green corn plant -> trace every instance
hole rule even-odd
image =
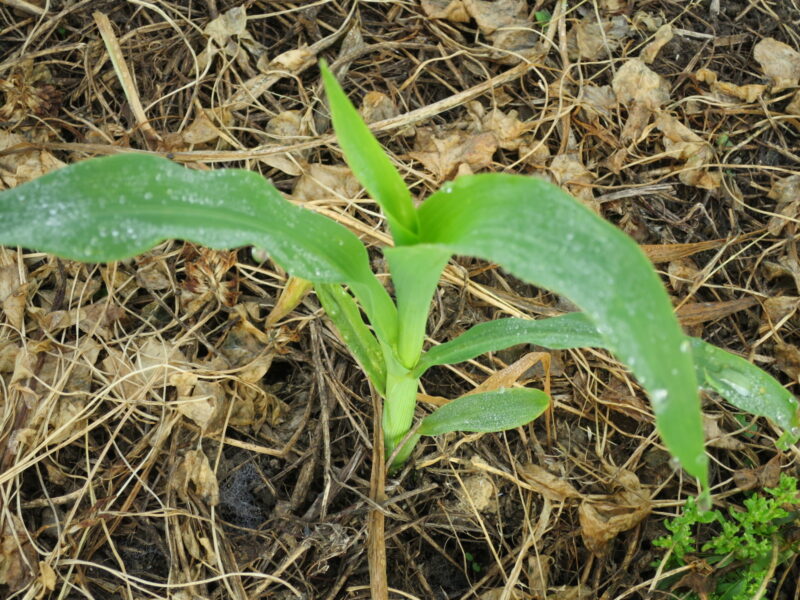
[[[384,401],[382,425],[386,452],[395,468],[405,463],[420,436],[454,431],[495,432],[525,425],[543,412],[550,401],[543,391],[526,388],[502,389],[459,397],[413,424],[420,377],[433,365],[455,363],[521,343],[532,343],[555,349],[594,347],[607,349],[631,370],[651,399],[658,430],[667,448],[705,489],[708,479],[698,389],[711,389],[745,411],[771,419],[785,431],[780,441],[786,445],[800,438],[796,400],[776,380],[741,358],[683,334],[659,277],[634,241],[554,185],[533,177],[491,173],[457,178],[416,206],[403,180],[324,63],[321,67],[335,131],[347,163],[385,216],[394,244],[383,249],[395,291],[393,299],[372,271],[366,249],[357,236],[333,220],[289,203],[263,176],[244,170],[193,171],[151,155],[131,154],[92,159],[77,163],[0,194],[0,244],[26,247],[81,261],[104,262],[132,257],[167,239],[186,239],[218,250],[250,245],[268,249],[273,260],[292,275],[312,282],[319,300],[344,341]],[[498,264],[516,277],[569,298],[582,312],[544,320],[502,319],[478,325],[455,339],[423,352],[428,311],[442,271],[452,255],[472,255]]]

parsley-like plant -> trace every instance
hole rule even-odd
[[[714,571],[703,580],[696,578],[687,580],[695,586],[714,590],[706,597],[710,600],[747,600],[763,597],[775,573],[776,567],[792,558],[800,549],[800,543],[786,534],[798,517],[797,509],[800,504],[796,478],[783,473],[777,487],[765,489],[766,495],[754,493],[743,501],[744,509],[729,508],[727,517],[719,510],[701,512],[693,499],[689,498],[682,513],[664,524],[672,534],[653,541],[655,546],[669,549],[666,568],[682,567],[701,557]],[[695,533],[702,526],[717,532],[701,545],[696,541]],[[690,591],[685,600],[700,600],[700,595]],[[667,580],[666,585],[678,586],[675,580]]]

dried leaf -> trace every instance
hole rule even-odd
[[[575,153],[555,155],[550,165],[550,170],[556,182],[563,187],[589,207],[599,213],[599,208],[595,202],[593,190],[591,186],[595,179],[595,175],[585,167],[581,161],[580,155]]]
[[[575,586],[560,586],[552,589],[547,596],[547,600],[587,600],[596,597],[592,589],[584,584],[579,584]]]
[[[725,240],[720,239],[700,242],[680,244],[670,244],[642,245],[640,246],[653,264],[659,264],[676,260],[693,255],[697,253],[717,248],[724,244]]]
[[[2,518],[2,527],[0,531],[0,585],[7,586],[7,591],[12,593],[20,590],[29,584],[36,576],[37,555],[36,550],[31,543],[31,536],[26,531],[25,526],[21,519],[9,510],[4,510]]]
[[[537,492],[544,497],[552,501],[561,502],[571,498],[582,498],[581,494],[567,481],[551,473],[545,469],[535,464],[527,464],[518,466],[518,471],[523,480]]]
[[[764,38],[754,46],[754,56],[763,71],[773,82],[772,92],[775,93],[787,88],[797,86],[800,81],[800,53],[789,45],[771,38]]]
[[[493,109],[485,113],[479,102],[470,103],[471,112],[477,113],[480,119],[479,129],[480,133],[489,133],[494,134],[498,147],[508,150],[517,150],[524,141],[523,135],[533,128],[534,123],[525,123],[519,120],[517,110],[511,110],[507,114],[498,109]]]
[[[170,375],[169,384],[177,387],[177,398],[172,405],[180,413],[198,425],[203,433],[214,430],[224,415],[222,409],[225,405],[225,392],[219,382],[200,380],[194,372],[177,372]]]
[[[247,30],[247,16],[244,6],[237,6],[227,11],[208,23],[203,32],[220,48],[224,48],[231,37],[235,36],[246,37],[251,37]]]
[[[491,478],[485,473],[478,474],[463,478],[463,485],[457,489],[457,494],[459,499],[457,509],[466,512],[496,512],[498,508],[497,489]]]
[[[620,14],[607,21],[598,22],[594,15],[588,15],[576,24],[570,31],[568,35],[568,52],[571,58],[595,60],[609,56],[619,47],[622,40],[628,35],[630,28],[625,17]]]
[[[107,298],[83,307],[70,310],[62,310],[50,312],[43,315],[35,315],[41,328],[50,333],[54,333],[76,325],[85,333],[95,335],[102,339],[109,339],[113,336],[112,325],[126,314],[124,309]]]
[[[712,146],[680,122],[676,118],[666,114],[660,114],[656,120],[656,127],[664,133],[664,141],[665,151],[671,156],[686,161],[685,168],[680,171],[679,176],[680,182],[704,189],[714,190],[720,186],[720,173],[710,171],[707,165],[716,161]]]
[[[265,128],[265,134],[280,144],[287,145],[301,141],[308,133],[308,127],[301,112],[297,110],[288,110],[280,113],[270,119]],[[299,176],[302,172],[307,151],[298,151],[290,153],[282,153],[260,158],[261,161],[270,166],[278,169],[292,176]]]
[[[667,270],[671,286],[677,293],[683,291],[688,285],[693,284],[701,272],[693,260],[689,258],[680,258],[669,263]]]
[[[20,279],[20,266],[16,259],[16,253],[12,252],[0,258],[0,303],[4,315],[9,324],[20,332],[23,328],[29,283],[22,283]]]
[[[399,114],[397,107],[390,97],[383,93],[376,91],[371,91],[366,93],[362,101],[362,105],[359,112],[366,123],[371,123],[395,117]]]
[[[467,22],[471,19],[469,14],[464,6],[463,0],[421,0],[421,6],[422,10],[429,18],[447,20],[453,22],[462,23]]]
[[[158,256],[146,256],[138,260],[136,275],[136,281],[142,288],[153,291],[168,289],[172,287],[173,282],[166,262]]]
[[[628,4],[627,0],[600,0],[600,7],[604,12],[615,13],[623,11],[628,8]]]
[[[316,56],[313,50],[307,46],[298,48],[287,51],[279,55],[269,62],[266,61],[266,54],[259,62],[257,66],[262,73],[271,74],[276,71],[282,71],[288,74],[295,74],[305,69],[314,64]]]
[[[111,381],[118,382],[119,389],[117,393],[131,402],[141,401],[154,390],[162,388],[169,384],[169,377],[173,372],[185,369],[188,361],[178,347],[173,342],[149,336],[138,348],[132,346],[127,349],[131,354],[126,354],[114,347],[107,347],[107,356],[101,363]]]
[[[781,472],[782,454],[775,454],[766,464],[755,469],[743,469],[735,471],[733,475],[734,482],[739,489],[744,490],[748,490],[756,488],[774,488],[778,486]]]
[[[701,302],[684,304],[677,309],[676,313],[681,323],[685,326],[689,327],[716,320],[723,318],[732,314],[751,307],[757,304],[757,300],[752,297],[747,297],[736,300],[717,302]]]
[[[762,335],[773,330],[797,311],[800,306],[800,298],[793,296],[778,296],[765,299],[762,303],[764,310],[764,316],[763,321],[759,329],[759,334]]]
[[[0,187],[12,188],[50,172],[65,166],[65,164],[46,151],[34,149],[31,142],[36,140],[27,139],[23,136],[0,129],[0,151],[3,155],[3,160],[0,169]],[[31,148],[21,151],[16,150],[20,148]]]
[[[707,445],[713,447],[731,450],[742,450],[746,445],[737,439],[731,434],[722,430],[719,423],[722,416],[718,415],[714,416],[705,414],[703,416],[703,427]]]
[[[527,18],[527,0],[498,0],[491,2],[483,0],[463,0],[464,7],[469,14],[476,22],[482,34],[488,37],[497,51],[492,58],[504,64],[514,64],[522,60],[534,58],[539,52],[538,45],[539,39],[537,33],[533,31]]]
[[[642,133],[652,114],[658,110],[669,101],[669,85],[662,77],[650,69],[639,59],[633,58],[624,63],[618,70],[613,79],[612,86],[618,102],[629,108],[629,116],[622,133],[622,140],[637,140]]]
[[[766,85],[756,84],[749,84],[740,86],[729,82],[719,81],[715,72],[705,68],[702,68],[697,71],[696,76],[699,81],[708,83],[711,87],[712,91],[735,98],[741,99],[749,103],[754,102],[762,95],[766,88]]]
[[[665,79],[647,67],[641,60],[634,58],[625,62],[617,71],[613,79],[612,86],[618,102],[628,106],[635,104],[641,105],[652,111],[656,111],[669,101],[669,86]]]
[[[710,598],[716,588],[716,581],[712,574],[712,570],[709,566],[701,570],[703,571],[694,570],[682,576],[675,584],[671,586],[671,590],[686,588],[690,589],[700,598],[704,600]]]
[[[775,352],[776,365],[780,370],[791,378],[796,382],[800,381],[800,349],[795,345],[780,342],[776,344],[774,352]]]
[[[524,20],[527,16],[527,2],[523,0],[498,0],[494,1],[478,0],[463,0],[464,6],[476,23],[484,35],[491,35],[501,28],[515,24],[518,20]]]
[[[793,220],[797,220],[800,215],[800,175],[792,175],[787,177],[775,180],[772,185],[768,197],[778,201],[774,212],[778,214],[771,217],[767,227],[770,234],[774,236],[779,234],[787,224]]]
[[[175,490],[184,502],[190,503],[192,496],[198,496],[210,506],[216,506],[219,502],[219,486],[216,475],[211,467],[207,456],[200,450],[189,450],[185,455],[169,481],[170,487]]]
[[[633,14],[631,21],[633,28],[639,31],[647,31],[651,33],[656,32],[663,23],[664,19],[661,16],[648,13],[642,10],[640,10]]]
[[[461,164],[465,164],[473,171],[488,167],[492,162],[492,157],[497,148],[497,139],[493,133],[485,133],[471,134],[462,130],[453,130],[437,131],[430,127],[418,127],[413,151],[408,153],[410,157],[420,162],[435,176],[436,180],[440,182],[451,178]]]
[[[220,128],[231,125],[233,121],[233,117],[230,111],[224,107],[217,107],[213,109],[206,109],[200,110],[194,121],[181,132],[182,139],[186,144],[197,145],[201,145],[215,140],[225,135]]]
[[[13,372],[17,355],[21,354],[21,348],[15,343],[9,340],[0,341],[0,374]]]
[[[50,403],[38,403],[28,422],[29,427],[44,429],[50,444],[55,444],[68,438],[76,432],[86,429],[87,417],[84,412],[93,384],[93,369],[103,348],[95,339],[87,336],[81,339],[77,348],[69,351],[63,350],[58,354],[47,352],[37,372],[38,378],[47,383],[53,393]]]
[[[787,105],[785,111],[787,114],[794,115],[800,115],[800,89],[792,95],[792,99]]]
[[[654,40],[647,45],[642,51],[640,55],[643,62],[650,65],[655,59],[658,53],[673,37],[673,33],[671,25],[667,23],[657,29]]]
[[[641,486],[637,477],[631,472],[620,468],[614,481],[623,486],[621,491],[609,496],[604,500],[584,500],[579,508],[579,516],[582,537],[587,548],[598,557],[604,556],[608,551],[610,542],[620,533],[634,528],[646,518],[651,509],[651,502],[648,494]]]
[[[55,590],[57,581],[57,576],[54,570],[47,562],[39,561],[38,565],[39,569],[39,583],[45,591],[51,591]]]
[[[518,154],[521,161],[538,169],[542,169],[544,165],[550,157],[550,152],[546,143],[542,140],[537,140],[531,135],[527,135],[521,141],[518,150]]]
[[[534,600],[546,600],[548,596],[547,592],[549,587],[550,575],[551,568],[554,564],[554,560],[552,556],[545,554],[533,554],[528,557],[528,584],[531,597]]]
[[[596,117],[602,117],[609,120],[612,116],[612,112],[617,106],[617,99],[611,86],[597,86],[590,84],[583,85],[580,92],[581,106],[582,110],[591,118]]]
[[[357,197],[362,189],[360,184],[348,167],[314,163],[305,166],[302,174],[295,185],[292,195],[295,200],[314,201],[326,198],[352,199]]]

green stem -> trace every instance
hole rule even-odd
[[[416,402],[416,397],[419,381],[410,371],[404,367],[392,356],[387,354],[387,367],[386,390],[383,412],[383,427],[385,451],[387,459],[394,452],[398,445],[411,428]],[[416,440],[412,438],[410,442],[405,444],[393,463],[391,468],[396,468],[402,465],[410,454]]]

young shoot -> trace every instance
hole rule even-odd
[[[485,391],[457,398],[427,415],[423,410],[414,431],[420,377],[433,365],[456,363],[525,342],[555,349],[594,347],[607,349],[628,367],[651,399],[657,428],[665,444],[687,472],[707,488],[708,478],[698,389],[712,390],[747,412],[770,418],[785,431],[781,444],[793,443],[799,438],[797,402],[777,381],[745,360],[683,334],[661,280],[636,242],[556,186],[535,177],[503,174],[460,176],[416,206],[404,181],[324,63],[321,68],[335,131],[346,162],[385,216],[394,244],[383,249],[395,292],[392,298],[372,271],[366,249],[354,233],[331,219],[291,204],[260,174],[238,169],[194,171],[149,154],[126,154],[82,161],[0,194],[0,244],[21,246],[80,261],[109,262],[134,256],[167,239],[184,239],[219,250],[251,245],[268,250],[273,260],[293,276],[310,281],[330,320],[384,401],[382,425],[386,454],[397,468],[409,458],[419,437],[454,431],[493,432],[520,427],[547,409],[550,400],[542,390],[520,387]],[[582,312],[542,320],[500,319],[475,326],[457,338],[425,351],[427,313],[444,267],[453,255],[470,255],[496,263],[514,276],[570,299]]]

